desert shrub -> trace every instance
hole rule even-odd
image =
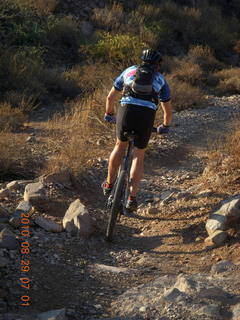
[[[191,84],[185,82],[179,81],[173,78],[167,77],[170,86],[172,99],[172,103],[175,110],[180,111],[178,110],[183,110],[189,108],[195,107],[203,104],[205,100],[204,95],[204,94],[200,88],[192,86]]]
[[[218,94],[239,94],[240,92],[240,69],[238,68],[231,68],[229,69],[225,69],[217,72],[213,74],[212,78],[215,80],[216,84],[216,89]]]
[[[240,119],[238,118],[231,124],[232,128],[231,132],[220,137],[223,138],[212,145],[211,146],[211,150],[207,154],[207,164],[206,168],[203,173],[203,178],[205,182],[210,181],[212,186],[213,186],[218,190],[222,192],[229,191],[232,193],[239,191],[240,176],[239,172],[240,162],[240,152],[239,148],[240,140],[240,128],[239,130]]]
[[[57,7],[59,2],[59,0],[14,0],[16,1],[20,2],[19,3],[31,8],[34,8],[39,12],[43,14],[48,14],[54,12],[54,11]]]
[[[196,45],[198,46],[191,46],[187,55],[184,59],[185,60],[199,65],[204,71],[209,72],[219,69],[224,65],[218,61],[215,57],[213,51],[210,47],[206,46]]]
[[[178,68],[175,69],[173,74],[172,77],[182,82],[186,82],[192,85],[200,85],[203,80],[203,71],[199,65],[191,62],[185,62],[183,61]]]
[[[42,59],[42,52],[37,48],[31,47],[27,48],[23,48],[15,50],[4,50],[0,56],[0,92],[13,91],[23,92],[31,96],[38,96],[46,94],[46,89],[40,79],[41,75],[44,70],[44,63]]]
[[[201,39],[201,45],[207,45],[211,47],[215,50],[217,57],[221,57],[224,53],[227,53],[229,49],[233,46],[235,38],[237,34],[239,26],[239,22],[235,19],[231,21],[230,20],[226,20],[223,16],[220,8],[214,6],[210,6],[206,3],[201,9],[201,19],[198,32],[199,39]]]
[[[54,19],[49,23],[47,35],[46,34],[48,51],[47,60],[52,64],[60,64],[65,63],[70,65],[78,61],[79,56],[78,51],[81,41],[81,34],[79,28],[79,23],[76,19],[71,16],[66,16],[62,18]]]
[[[5,130],[9,131],[13,131],[21,127],[22,124],[27,120],[27,116],[26,116],[21,108],[14,108],[8,103],[0,103],[0,129],[1,131]]]
[[[115,76],[116,70],[113,71],[111,65],[107,64],[97,63],[82,65],[77,65],[70,69],[65,72],[64,75],[66,79],[72,81],[77,84],[80,89],[81,87],[81,93],[84,95],[92,94],[96,89],[100,89],[106,87],[110,88],[110,87],[113,82]]]
[[[99,28],[103,29],[107,31],[115,31],[119,32],[119,29],[123,27],[121,26],[125,24],[127,20],[127,16],[123,9],[123,7],[121,4],[117,3],[114,2],[111,6],[107,6],[103,8],[96,8],[93,10],[93,14],[91,18],[95,25]]]
[[[42,16],[30,7],[25,6],[19,1],[10,0],[0,1],[0,10],[1,18],[0,22],[1,36],[1,44],[4,44],[8,46],[41,46],[43,42],[47,32],[46,28],[47,22],[47,18]]]
[[[20,109],[24,115],[28,115],[38,106],[38,102],[37,104],[38,97],[31,96],[27,95],[23,92],[13,91],[8,91],[4,93],[4,98],[3,100],[13,108],[20,108]]]
[[[238,146],[240,145],[240,119],[239,119],[235,121],[234,126],[234,130],[232,134],[227,138],[226,143],[224,146],[224,149],[228,154],[231,158],[231,160],[225,162],[228,166],[228,169],[235,170],[233,169],[238,169],[238,173],[239,172],[240,164],[240,150]]]
[[[66,75],[67,72],[62,70],[58,68],[48,68],[50,69],[45,69],[43,73],[41,75],[41,81],[44,85],[46,89],[46,93],[44,97],[42,97],[42,101],[43,99],[47,104],[49,101],[56,100],[63,100],[68,98],[71,99],[76,97],[81,91],[80,87],[79,87],[77,82],[73,79],[68,78]]]
[[[100,61],[104,63],[116,64],[118,65],[132,63],[136,63],[136,60],[138,60],[143,48],[147,45],[140,41],[138,37],[127,34],[119,34],[113,35],[109,33],[101,33],[99,39],[96,44],[91,44],[86,46],[82,46],[80,50],[84,54],[90,59],[96,61]]]

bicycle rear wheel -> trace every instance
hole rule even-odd
[[[117,179],[115,191],[113,197],[112,206],[111,204],[109,219],[106,234],[106,240],[108,241],[112,241],[115,227],[118,215],[120,212],[121,205],[123,192],[125,186],[126,178],[126,171],[122,170],[119,175],[118,179]]]

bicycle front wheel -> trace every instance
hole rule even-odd
[[[120,173],[118,178],[116,184],[115,192],[114,192],[112,204],[110,210],[110,214],[107,229],[106,236],[106,240],[108,241],[112,241],[115,227],[117,219],[118,214],[120,213],[122,197],[125,185],[126,179],[126,171],[122,170]]]

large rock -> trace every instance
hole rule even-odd
[[[67,232],[74,233],[78,231],[81,236],[85,237],[89,237],[94,231],[95,230],[94,221],[88,212],[87,208],[83,205],[79,199],[78,199],[71,203],[71,204],[66,212],[64,217],[63,220],[63,227]]]
[[[37,315],[37,320],[67,320],[66,317],[66,312],[65,307],[64,309],[60,309],[48,311]]]
[[[187,294],[191,294],[195,293],[199,289],[197,285],[197,282],[192,279],[188,279],[188,278],[181,274],[180,274],[177,279],[176,283],[175,283],[174,287],[178,289],[178,290]]]
[[[21,201],[18,205],[14,213],[13,212],[13,217],[17,217],[17,218],[21,217],[22,212],[23,213],[27,213],[31,216],[32,215],[34,211],[32,206],[30,202],[28,201]]]
[[[215,232],[210,235],[210,236],[205,239],[205,243],[210,246],[214,245],[218,246],[223,244],[226,240],[228,236],[227,232],[219,230],[216,230]]]
[[[22,214],[25,213],[27,218],[28,215],[30,217],[33,213],[34,211],[32,205],[27,201],[21,201],[12,215],[12,216],[9,221],[10,225],[14,227],[15,228],[17,228],[21,226],[21,222]]]
[[[15,237],[14,233],[12,233],[9,229],[5,228],[0,233],[0,248],[4,248],[12,250],[16,249],[18,247],[18,243]]]
[[[27,185],[26,184],[24,195],[24,201],[30,202],[31,204],[40,210],[46,210],[48,207],[48,200],[45,194],[45,191],[44,186],[41,182],[37,182],[35,183],[31,183]]]
[[[220,215],[222,215],[228,217],[228,219],[240,220],[240,195],[236,196],[235,195],[234,199],[228,199],[223,202],[225,202],[221,207],[216,213]]]
[[[46,230],[46,231],[53,232],[61,232],[63,229],[62,225],[60,225],[52,221],[40,216],[39,216],[35,218],[35,223],[39,226]]]
[[[210,215],[208,220],[207,221],[206,225],[206,229],[208,233],[210,236],[217,230],[221,230],[223,231],[228,229],[233,223],[238,222],[240,221],[240,195],[239,195],[232,198],[225,200],[223,205],[216,211],[211,214]]]
[[[220,230],[224,230],[227,221],[227,217],[220,215],[216,213],[215,213],[210,216],[210,217],[207,221],[206,225],[206,229],[209,235],[212,235],[215,231]]]

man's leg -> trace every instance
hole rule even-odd
[[[132,164],[130,174],[130,196],[135,198],[138,191],[141,179],[142,179],[144,172],[144,157],[146,149],[147,148],[143,149],[135,148],[134,151]]]
[[[109,184],[113,184],[115,180],[117,175],[118,169],[120,165],[125,152],[126,148],[128,144],[128,141],[120,141],[117,137],[117,140],[114,148],[110,156],[109,161],[108,170],[107,183]]]

